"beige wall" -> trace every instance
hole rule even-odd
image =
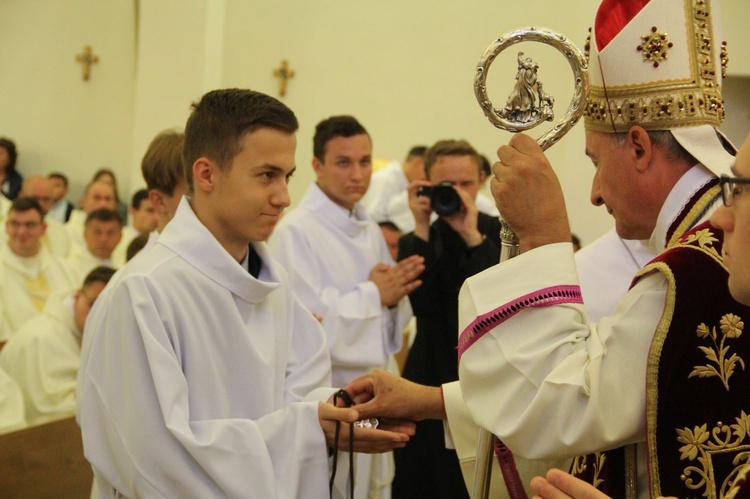
[[[0,18],[0,134],[14,140],[19,150],[18,168],[25,175],[59,170],[69,174],[75,199],[96,169],[103,166],[111,167],[120,178],[120,191],[123,195],[129,192],[127,177],[131,167],[131,147],[133,126],[135,47],[135,13],[132,1],[103,2],[95,0],[3,0]],[[93,67],[90,82],[82,81],[81,65],[74,58],[88,43],[100,57],[100,62]]]
[[[140,0],[140,23],[135,23],[135,0],[100,2],[93,0],[6,0],[0,22],[0,134],[15,138],[22,152],[19,168],[26,173],[63,169],[72,176],[76,195],[98,165],[111,165],[120,176],[121,194],[128,195],[142,184],[138,168],[144,148],[160,129],[183,126],[191,103],[209,89],[230,86],[247,87],[277,95],[277,83],[271,72],[285,58],[296,72],[284,101],[297,112],[301,125],[297,158],[299,168],[291,187],[294,203],[313,178],[310,165],[312,129],[318,121],[333,114],[348,113],[357,116],[373,135],[376,157],[400,159],[411,145],[451,137],[467,139],[490,158],[509,135],[495,129],[484,117],[473,95],[472,80],[476,63],[488,44],[507,31],[529,25],[549,27],[582,45],[598,0],[528,0],[523,3],[493,0],[428,0],[363,2],[290,0]],[[565,188],[573,230],[587,243],[612,225],[608,215],[587,202],[593,168],[583,154],[583,131],[578,127],[548,152]],[[720,0],[730,52],[730,74],[750,76],[750,58],[739,51],[749,45],[750,3],[745,0]],[[524,50],[541,64],[539,78],[561,107],[570,97],[567,64],[555,50],[531,43]],[[503,102],[510,88],[516,50],[504,52],[490,73],[490,96],[497,105]],[[101,57],[90,82],[83,83],[74,56],[88,42]]]

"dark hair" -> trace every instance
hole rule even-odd
[[[482,172],[482,162],[480,156],[474,148],[466,140],[440,140],[432,146],[426,151],[424,160],[425,172],[428,179],[430,176],[430,170],[439,157],[444,156],[472,156],[478,167],[478,172]]]
[[[0,137],[0,147],[4,148],[8,152],[9,160],[6,171],[9,173],[12,172],[16,172],[15,167],[18,154],[15,143],[11,140],[4,137]]]
[[[152,141],[143,156],[141,164],[141,171],[148,189],[156,189],[169,196],[173,195],[175,187],[185,176],[183,161],[184,133],[172,130],[161,131]]]
[[[85,226],[89,225],[91,221],[96,220],[107,222],[114,220],[116,220],[122,228],[122,221],[119,216],[115,211],[104,208],[100,208],[93,211],[88,215],[85,222]]]
[[[58,179],[62,180],[66,188],[67,186],[68,188],[68,178],[63,174],[59,172],[53,172],[48,174],[47,178],[50,179]]]
[[[15,199],[14,199],[12,203],[8,213],[15,212],[25,212],[31,210],[36,210],[40,215],[42,222],[45,216],[41,206],[36,198],[28,197],[20,197]]]
[[[363,134],[370,136],[366,130],[354,117],[346,115],[334,116],[324,120],[317,124],[313,141],[313,151],[314,157],[321,161],[324,161],[326,145],[330,140],[336,137],[350,137]]]
[[[487,177],[491,176],[492,174],[491,164],[488,158],[484,155],[480,154],[479,156],[481,163],[481,168]]]
[[[408,161],[416,157],[423,158],[427,150],[427,146],[419,145],[420,146],[415,146],[410,149],[405,160]]]
[[[261,128],[269,128],[293,134],[299,126],[296,116],[288,107],[273,97],[254,91],[243,89],[223,89],[209,92],[203,96],[199,102],[192,105],[193,110],[186,124],[183,154],[184,171],[189,190],[193,190],[192,166],[199,157],[211,158],[220,168],[228,169],[234,157],[240,152],[243,138],[246,134]]]
[[[670,130],[654,130],[646,132],[652,144],[662,149],[665,154],[667,159],[671,162],[682,162],[694,165],[697,161],[674,137]],[[626,143],[629,132],[617,132],[610,134],[618,146],[622,146]]]
[[[115,175],[113,171],[106,167],[102,167],[97,170],[94,174],[92,180],[89,185],[90,185],[96,182],[101,182],[100,178],[104,175],[108,175],[112,178],[113,182],[112,186],[113,188],[115,200],[118,205],[120,203],[120,199],[117,186],[117,180]]]
[[[142,234],[135,237],[128,245],[126,252],[126,262],[129,261],[146,246],[149,238],[149,234]]]
[[[101,282],[107,284],[116,271],[112,268],[107,266],[97,266],[87,274],[83,282],[82,288],[86,288],[92,284],[96,282]]]
[[[133,194],[131,203],[131,207],[137,210],[140,209],[141,203],[145,200],[149,200],[149,195],[147,189],[140,189]]]
[[[396,224],[391,221],[382,221],[378,223],[379,227],[391,230],[392,231],[398,232],[402,232],[402,231]]]

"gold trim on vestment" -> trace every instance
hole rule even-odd
[[[649,352],[647,366],[646,392],[647,400],[647,443],[649,459],[648,463],[651,479],[651,497],[661,496],[661,489],[658,458],[657,456],[655,424],[648,424],[655,422],[658,403],[658,382],[659,363],[665,339],[670,326],[674,312],[676,300],[676,283],[673,273],[667,264],[662,262],[655,262],[648,265],[636,274],[637,278],[653,271],[660,271],[666,278],[668,285],[666,296],[665,308],[654,335]]]
[[[704,193],[683,218],[670,239],[667,243],[666,248],[668,249],[676,245],[681,237],[693,227],[696,223],[698,218],[717,197],[720,193],[721,187],[717,184]]]

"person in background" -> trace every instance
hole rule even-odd
[[[23,178],[20,173],[16,170],[16,163],[18,155],[15,143],[11,140],[4,137],[0,137],[0,194],[10,201],[14,200],[20,191],[22,184]]]
[[[11,338],[24,323],[41,312],[50,294],[60,290],[73,288],[77,281],[64,262],[53,255],[42,245],[42,238],[46,229],[43,210],[34,198],[17,198],[13,203],[5,222],[7,241],[0,249],[0,327],[0,342]]]
[[[389,251],[394,261],[398,261],[398,242],[403,232],[394,223],[387,221],[383,221],[378,223],[378,224],[381,229]]]
[[[127,225],[128,208],[126,203],[121,200],[118,189],[116,176],[111,169],[104,167],[97,170],[92,178],[92,182],[103,182],[111,185],[114,191],[115,196],[116,208],[115,210],[121,219],[123,226]]]
[[[48,217],[56,220],[62,223],[66,223],[69,219],[71,214],[75,207],[67,198],[68,190],[68,177],[59,172],[53,172],[48,174],[48,178],[52,188],[52,199],[53,203],[48,213]]]
[[[122,237],[122,227],[119,216],[113,211],[105,209],[97,209],[88,215],[84,229],[84,247],[75,246],[70,255],[65,261],[75,278],[77,282],[82,281],[91,270],[98,266],[104,266],[118,268],[113,261],[113,254]]]
[[[158,222],[157,214],[146,189],[140,189],[133,194],[129,214],[130,224],[122,228],[122,237],[112,256],[112,261],[117,268],[121,267],[127,261],[127,249],[132,240],[139,236],[143,235],[147,236],[156,229]]]
[[[411,182],[425,179],[424,164],[424,154],[427,149],[423,144],[411,148],[408,153],[403,165],[394,160],[381,169],[372,173],[368,190],[360,201],[372,218],[378,223],[389,220],[387,216],[387,209],[390,202],[394,197],[405,192]]]
[[[81,342],[84,325],[91,307],[115,271],[108,267],[97,267],[86,276],[81,287],[75,290],[65,290],[51,294],[41,313],[25,323],[0,351],[0,367],[16,381],[24,396],[26,419],[29,425],[41,424],[65,414],[72,414],[76,408],[76,380],[79,367]]]

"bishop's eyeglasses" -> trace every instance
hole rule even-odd
[[[727,175],[721,175],[720,180],[722,199],[725,206],[730,207],[734,203],[734,199],[740,196],[743,192],[743,185],[750,185],[750,178],[736,177],[731,177]]]

